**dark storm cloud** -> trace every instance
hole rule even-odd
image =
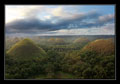
[[[36,18],[27,18],[19,20],[16,20],[12,22],[6,24],[6,33],[32,33],[30,34],[34,33],[38,33],[37,32],[41,33],[45,32],[50,31],[68,28],[85,28],[83,27],[87,28],[94,27],[103,26],[107,23],[113,22],[114,18],[115,17],[108,15],[110,16],[102,16],[96,12],[89,12],[91,13],[84,14],[80,14],[74,15],[71,17],[67,17],[67,16],[63,18],[64,17],[52,16],[51,19],[46,20],[42,21],[44,20],[40,20]]]
[[[69,25],[74,25],[70,28],[85,28],[98,27],[103,26],[108,23],[113,23],[114,21],[114,15],[110,14],[112,15],[108,15],[102,16],[98,13],[96,12],[89,12],[91,13],[84,14],[80,15],[82,14],[75,15],[71,18],[59,18],[61,17],[57,18],[58,20],[59,21],[55,24],[58,24],[60,28],[61,27],[68,28]],[[103,18],[100,18],[101,17]]]
[[[39,31],[43,32],[41,31],[47,31],[52,30],[52,26],[50,22],[46,21],[45,22],[37,19],[38,18],[25,18],[27,19],[16,20],[7,24],[6,25],[6,32],[14,32],[21,33],[19,32],[26,33],[33,33]]]

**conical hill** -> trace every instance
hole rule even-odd
[[[91,51],[101,54],[108,54],[106,55],[110,54],[114,54],[115,52],[115,47],[114,42],[110,39],[100,39],[93,41],[87,45],[82,49],[83,53],[85,51]]]
[[[46,53],[43,49],[38,47],[31,39],[26,38],[26,39],[23,40],[18,42],[14,45],[13,44],[12,48],[7,51],[7,54],[10,56],[12,56],[16,58],[17,60],[17,58],[22,59],[36,58],[38,58],[38,57],[46,55]]]

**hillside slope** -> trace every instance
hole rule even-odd
[[[11,56],[14,56],[16,60],[17,59],[24,59],[35,58],[46,55],[46,53],[43,49],[38,47],[33,41],[27,38],[23,40],[18,42],[14,45],[13,44],[12,48],[7,51],[7,54]]]
[[[85,51],[91,51],[101,54],[114,54],[115,50],[115,46],[113,40],[111,39],[99,39],[91,42],[82,49],[83,53]]]

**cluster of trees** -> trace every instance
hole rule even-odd
[[[72,79],[114,79],[115,77],[115,60],[114,43],[112,39],[98,39],[94,41],[90,42],[88,39],[84,38],[83,39],[85,40],[81,41],[80,42],[81,38],[77,39],[72,43],[70,44],[60,44],[59,46],[59,43],[52,45],[54,44],[42,45],[40,44],[35,46],[41,47],[42,51],[40,49],[40,53],[43,52],[47,54],[42,54],[42,56],[35,58],[29,58],[29,56],[28,55],[28,59],[23,57],[22,60],[18,59],[14,59],[18,57],[16,56],[12,56],[8,53],[6,53],[5,60],[5,78],[8,79],[65,79],[63,78]],[[24,52],[31,54],[31,52],[28,52],[30,47]],[[51,38],[51,39],[47,40],[52,42],[52,41],[56,39]],[[63,43],[64,41],[59,40],[57,39],[58,43],[59,41]],[[15,50],[14,52],[20,48],[14,49]],[[29,45],[27,42],[27,46],[32,46],[30,45]],[[20,49],[20,53],[22,53],[21,51]],[[28,60],[23,60],[26,59]]]

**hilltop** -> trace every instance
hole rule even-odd
[[[82,49],[83,53],[85,51],[91,51],[101,54],[114,54],[114,50],[115,46],[113,40],[111,39],[97,39],[99,40],[95,40],[91,42]]]
[[[34,58],[38,58],[38,57],[46,55],[46,53],[43,49],[39,47],[30,39],[27,38],[18,42],[10,48],[7,52],[8,55],[11,56],[12,56],[17,59],[25,59]]]
[[[77,38],[76,41],[75,39],[73,43],[86,43],[90,41],[88,39],[84,37],[79,37],[81,38]]]

